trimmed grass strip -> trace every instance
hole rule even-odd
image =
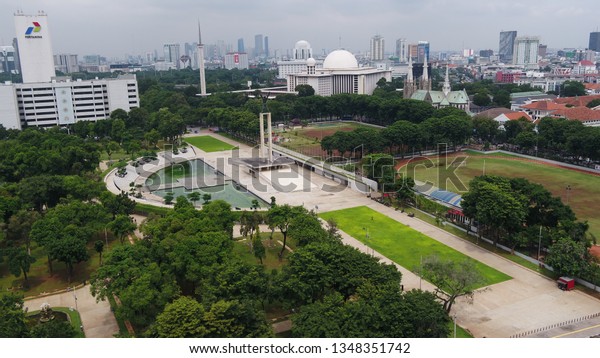
[[[503,273],[465,255],[460,252],[441,243],[403,224],[365,206],[357,207],[319,214],[324,220],[334,219],[340,229],[402,266],[414,272],[418,269],[421,259],[433,255],[446,259],[450,259],[454,261],[467,260],[472,260],[478,270],[484,278],[484,282],[475,288],[484,287],[511,279],[511,277]]]

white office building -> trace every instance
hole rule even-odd
[[[353,54],[345,50],[335,50],[326,57],[321,68],[316,68],[316,61],[312,58],[307,60],[307,70],[299,74],[290,74],[288,77],[288,91],[293,92],[298,85],[309,85],[314,88],[315,94],[323,96],[329,96],[344,93],[364,94],[371,95],[377,87],[377,82],[383,78],[388,82],[392,80],[391,70],[384,70],[371,67],[359,67],[358,62]]]
[[[539,69],[538,60],[540,38],[531,36],[524,36],[522,37],[516,37],[514,44],[513,57],[513,64],[515,65],[522,66],[526,69]]]
[[[236,52],[234,53],[226,53],[224,60],[224,65],[226,69],[249,69],[248,53],[242,53]]]
[[[292,74],[299,74],[307,71],[307,60],[313,57],[313,52],[310,43],[303,40],[299,40],[295,45],[293,52],[293,59],[286,61],[277,61],[278,71],[278,78],[283,79],[288,79],[288,76]],[[316,67],[321,68],[323,62],[319,60],[316,60]]]
[[[139,98],[137,84],[135,75],[122,75],[115,79],[99,79],[88,81],[73,81],[68,78],[57,78],[50,82],[14,84],[7,83],[0,86],[0,123],[6,128],[20,129],[25,126],[46,127],[59,126],[73,124],[79,121],[94,121],[109,118],[111,112],[117,109],[122,109],[126,111],[139,106]]]
[[[24,83],[44,82],[50,82],[52,78],[56,76],[55,71],[53,55],[47,16],[43,11],[34,16],[26,15],[21,12],[14,13],[15,28],[18,45],[22,77]]]

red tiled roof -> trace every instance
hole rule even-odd
[[[592,90],[596,90],[600,89],[600,83],[584,83],[585,89]]]
[[[527,119],[528,121],[532,121],[532,118],[525,112],[511,112],[509,113],[505,113],[504,115],[510,120],[517,120],[523,117]]]
[[[579,65],[582,66],[594,66],[596,65],[592,62],[587,60],[583,60],[579,62]]]
[[[555,103],[560,104],[569,105],[575,107],[584,107],[590,102],[596,99],[600,99],[600,95],[589,95],[585,96],[573,97],[568,97],[558,98],[554,100]]]
[[[524,109],[540,110],[549,111],[561,109],[565,108],[567,107],[563,104],[558,104],[553,102],[547,101],[539,101],[524,105],[520,107]]]
[[[563,117],[572,120],[579,120],[583,122],[593,120],[600,120],[600,110],[593,110],[589,108],[585,107],[573,107],[571,108],[567,108],[555,111],[553,114],[553,116]]]

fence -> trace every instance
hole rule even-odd
[[[526,337],[533,334],[538,333],[567,325],[572,324],[591,319],[598,317],[600,317],[600,312],[597,313],[565,321],[560,323],[549,325],[544,327],[538,328],[524,332],[521,332],[511,336],[508,338],[519,338]]]

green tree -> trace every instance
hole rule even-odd
[[[263,260],[266,256],[266,250],[262,242],[260,235],[260,231],[261,230],[257,229],[256,234],[252,239],[252,249],[254,256],[260,260],[260,264],[262,265],[263,264]]]
[[[188,197],[191,202],[195,205],[196,202],[200,200],[200,193],[195,191],[188,194]]]
[[[585,87],[583,83],[578,81],[565,81],[561,86],[560,92],[561,96],[568,97],[583,96],[586,94]]]
[[[174,197],[173,193],[169,192],[164,196],[164,203],[168,205],[171,205],[173,202]]]
[[[297,87],[296,85],[295,91],[298,92],[298,96],[300,97],[304,97],[313,96],[315,93],[315,91],[313,87],[309,85],[298,85]]]
[[[23,296],[15,293],[0,293],[0,337],[7,338],[24,338],[28,336],[28,329],[26,325],[25,314],[23,303]]]
[[[458,297],[466,296],[472,300],[475,292],[474,289],[479,284],[483,282],[483,278],[480,272],[476,268],[472,260],[463,260],[458,262],[450,260],[445,260],[441,259],[436,256],[430,256],[423,259],[423,261],[420,274],[427,280],[437,287],[434,292],[437,298],[443,302],[443,306],[446,312],[450,312],[453,304]]]
[[[157,316],[156,323],[156,328],[157,336],[163,338],[194,338],[207,337],[208,331],[204,324],[204,319],[205,311],[203,305],[193,298],[184,296],[177,299],[165,307],[164,311]]]
[[[19,277],[22,273],[24,277],[24,286],[27,290],[29,287],[28,274],[32,263],[35,262],[35,258],[31,256],[24,247],[9,248],[5,254],[7,258],[9,271],[16,277]]]
[[[202,195],[203,205],[205,205],[209,203],[210,203],[212,196],[211,194],[206,193]]]
[[[589,264],[587,258],[587,248],[582,243],[576,242],[569,238],[560,238],[557,242],[550,247],[550,252],[547,257],[545,263],[551,266],[558,275],[564,275],[578,277],[582,272],[586,271]]]
[[[304,210],[302,207],[293,207],[287,204],[282,205],[277,205],[269,209],[267,215],[268,223],[270,227],[275,227],[279,229],[283,236],[283,242],[282,249],[279,254],[279,257],[282,258],[286,248],[288,229],[291,222],[294,217],[300,212]]]
[[[473,103],[478,106],[486,107],[491,105],[492,101],[488,93],[483,92],[479,92],[474,95],[473,99]]]
[[[589,108],[594,108],[600,106],[600,99],[595,99],[591,101],[585,106]]]
[[[109,192],[104,192],[101,196],[100,200],[105,209],[112,215],[113,221],[117,215],[129,215],[133,213],[135,208],[136,203],[128,197],[127,193],[123,192],[117,195],[115,195]]]
[[[108,227],[119,240],[120,240],[121,244],[124,244],[124,238],[132,233],[136,228],[135,222],[134,224],[131,218],[127,215],[118,214],[115,219],[108,224]]]
[[[99,264],[102,265],[102,256],[104,249],[104,242],[101,240],[97,240],[96,242],[95,240],[94,247],[95,251],[99,254]]]
[[[31,328],[31,338],[74,338],[77,333],[75,329],[70,322],[64,321],[60,321],[55,319],[48,322],[38,324]]]
[[[85,231],[71,224],[64,228],[58,240],[47,242],[45,243],[45,247],[51,258],[62,262],[67,266],[69,283],[73,275],[74,267],[75,264],[88,260],[89,256],[86,245],[87,238]]]

